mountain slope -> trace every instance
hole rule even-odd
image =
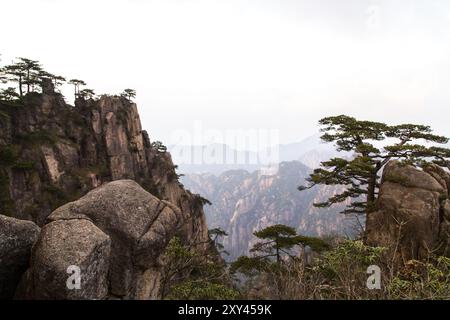
[[[204,207],[209,227],[220,227],[228,232],[229,236],[224,239],[224,247],[230,254],[230,260],[248,252],[255,240],[253,232],[274,224],[285,224],[297,228],[301,234],[323,236],[329,234],[337,234],[352,233],[353,220],[338,214],[343,206],[338,206],[327,209],[320,209],[313,206],[313,202],[319,202],[326,199],[340,189],[335,187],[321,186],[300,193],[296,188],[303,183],[311,171],[308,167],[297,161],[281,163],[277,174],[273,175],[264,175],[259,171],[249,173],[243,170],[228,171],[218,176],[210,174],[191,174],[182,178],[182,183],[193,192],[198,193],[212,202],[211,206]]]
[[[122,97],[106,95],[97,100],[77,99],[75,107],[66,104],[61,94],[56,93],[51,89],[42,94],[33,92],[26,95],[23,100],[12,103],[0,102],[0,178],[1,182],[0,199],[0,213],[21,219],[31,220],[42,226],[50,213],[59,206],[79,198],[91,190],[109,181],[124,179],[133,179],[149,192],[160,199],[169,201],[181,209],[186,219],[178,235],[186,240],[203,242],[208,239],[207,228],[200,198],[183,189],[177,178],[170,154],[152,144],[146,132],[142,130],[137,105]]]

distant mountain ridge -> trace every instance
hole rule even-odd
[[[231,254],[228,258],[232,260],[243,254],[247,254],[255,240],[253,232],[274,224],[285,224],[296,228],[300,233],[305,235],[322,236],[332,234],[352,234],[355,221],[338,213],[344,206],[340,205],[331,208],[321,209],[314,207],[313,203],[323,201],[340,190],[342,188],[327,186],[318,186],[310,190],[300,192],[296,188],[305,182],[305,178],[310,174],[311,169],[299,161],[281,162],[277,175],[265,175],[258,170],[250,173],[244,170],[233,170],[227,171],[217,176],[211,173],[197,174],[189,174],[183,177],[181,181],[187,189],[194,193],[198,193],[211,201],[213,205],[204,207],[209,228],[220,227],[229,233],[223,242],[225,249]]]
[[[286,144],[282,144],[272,147],[266,148],[258,152],[246,150],[237,150],[230,146],[223,144],[217,144],[193,146],[185,146],[175,145],[167,146],[172,155],[174,162],[178,164],[178,171],[183,174],[200,173],[208,173],[219,175],[230,170],[238,170],[242,169],[251,172],[263,169],[265,166],[291,161],[299,161],[311,168],[319,166],[321,162],[326,160],[338,154],[332,144],[321,141],[320,134],[315,134],[299,142]]]

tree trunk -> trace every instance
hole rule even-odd
[[[367,205],[366,213],[369,214],[369,213],[374,211],[374,209],[376,198],[375,194],[376,190],[377,182],[377,175],[382,166],[381,162],[377,162],[373,175],[369,178],[368,183]]]
[[[19,91],[20,97],[23,97],[22,82],[22,76],[19,76]]]
[[[275,245],[276,243],[276,256],[277,262],[278,264],[280,263],[280,259],[279,244],[277,240],[276,239]]]
[[[30,70],[28,70],[27,73],[27,93],[31,92],[30,91]]]

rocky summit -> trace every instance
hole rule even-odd
[[[74,106],[67,105],[62,96],[50,86],[41,93],[30,92],[18,104],[0,103],[0,242],[0,277],[2,298],[26,298],[51,299],[156,298],[158,294],[158,276],[161,269],[158,259],[170,239],[175,235],[185,244],[201,243],[197,250],[209,250],[209,236],[202,207],[204,199],[185,190],[180,183],[169,153],[160,142],[151,142],[147,133],[142,130],[136,104],[123,97],[106,95],[96,100],[78,98]],[[80,267],[86,285],[82,290],[66,291],[67,268],[71,265]]]
[[[368,214],[367,219],[367,242],[371,245],[386,247],[394,251],[399,259],[404,262],[413,259],[426,260],[433,254],[438,254],[450,256],[448,249],[450,244],[450,174],[440,167],[433,164],[426,166],[423,170],[391,160],[384,169],[376,211]]]

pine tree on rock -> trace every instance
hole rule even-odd
[[[360,215],[369,214],[374,211],[380,183],[380,173],[389,160],[397,160],[417,166],[422,166],[428,163],[434,163],[443,167],[450,168],[450,149],[435,145],[448,143],[449,138],[433,134],[431,128],[423,125],[407,124],[390,126],[384,123],[358,120],[352,117],[342,115],[320,119],[319,124],[323,126],[321,139],[326,142],[334,142],[337,150],[352,153],[346,157],[336,157],[321,163],[321,167],[314,170],[308,179],[308,185],[299,187],[300,191],[311,188],[320,184],[345,186],[345,190],[341,193],[331,197],[326,201],[314,205],[318,207],[329,207],[337,203],[341,203],[350,198],[350,203],[342,213]]]

